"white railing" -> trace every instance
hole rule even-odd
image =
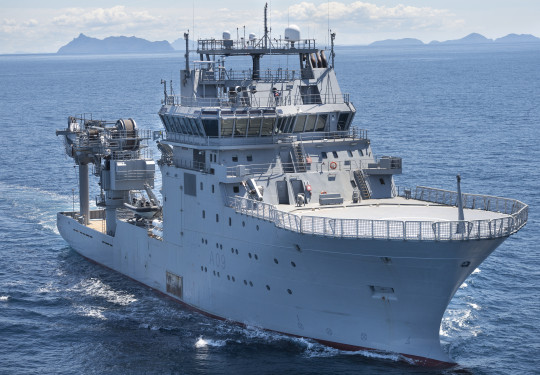
[[[528,206],[517,200],[477,195],[469,195],[469,208],[473,208],[473,201],[479,204],[481,199],[485,199],[486,205],[474,209],[505,213],[510,216],[500,218],[468,221],[410,221],[388,220],[346,219],[298,215],[279,210],[273,205],[240,197],[230,197],[228,203],[236,212],[274,223],[277,227],[299,233],[329,237],[398,240],[422,240],[441,241],[482,239],[506,237],[516,232],[527,223]],[[450,199],[449,191],[435,193],[436,189],[417,187],[418,192],[441,198],[437,203],[454,205],[450,203],[442,203],[446,199]]]

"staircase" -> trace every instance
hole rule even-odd
[[[360,191],[361,197],[363,199],[370,199],[371,195],[370,189],[369,188],[368,183],[365,178],[365,176],[362,170],[361,169],[353,172],[354,177],[357,185]]]
[[[300,143],[299,143],[293,146],[293,152],[295,163],[295,168],[297,173],[302,172],[306,172],[307,169],[306,166],[302,144]]]

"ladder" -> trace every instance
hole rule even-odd
[[[306,172],[307,170],[304,157],[303,148],[301,144],[302,143],[299,143],[293,146],[294,153],[295,166],[296,172]]]
[[[370,191],[368,183],[362,170],[361,169],[353,172],[354,177],[358,187],[360,191],[361,197],[363,199],[370,199],[371,195],[371,191]]]

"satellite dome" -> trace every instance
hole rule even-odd
[[[293,41],[297,41],[300,40],[300,28],[296,25],[291,25],[285,29],[285,40]]]

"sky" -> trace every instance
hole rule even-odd
[[[102,39],[109,36],[135,36],[153,41],[164,40],[172,42],[181,37],[189,28],[191,38],[221,38],[222,31],[229,31],[234,36],[253,32],[258,36],[263,35],[263,10],[265,1],[257,0],[169,0],[151,1],[133,0],[129,1],[99,0],[0,0],[0,54],[23,53],[53,53],[82,33],[88,36]],[[268,1],[269,19],[273,39],[279,37],[290,23],[300,26],[302,38],[316,38],[320,47],[328,44],[328,28],[336,33],[336,45],[365,45],[377,40],[407,38],[416,38],[423,41],[459,39],[473,32],[495,39],[511,33],[540,35],[540,0],[380,0],[296,1],[275,0]]]

